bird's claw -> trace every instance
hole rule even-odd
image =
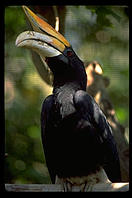
[[[66,181],[62,184],[63,191],[66,192],[71,192],[72,190],[72,184],[70,182]]]

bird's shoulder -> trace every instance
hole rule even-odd
[[[95,105],[95,102],[93,98],[86,92],[82,90],[78,90],[77,93],[76,91],[73,97],[73,100],[76,110],[80,112],[81,114],[88,113],[91,115],[93,115],[93,109]]]
[[[86,97],[90,99],[92,99],[92,98],[86,91],[82,90],[77,90],[74,95],[74,100],[75,98],[77,102],[81,101],[81,99],[84,99]]]
[[[48,108],[48,111],[50,107],[51,109],[53,102],[53,97],[54,99],[53,95],[50,95],[46,97],[42,105],[42,109],[47,110]]]
[[[74,99],[73,97],[75,107],[76,109],[82,117],[86,120],[90,121],[91,124],[98,130],[100,135],[103,136],[104,139],[111,139],[113,135],[112,132],[111,128],[106,118],[106,117],[92,96],[91,96],[86,92],[82,90],[78,90],[74,95]]]
[[[46,116],[47,115],[48,115],[51,110],[51,109],[53,105],[54,98],[53,95],[48,95],[50,96],[47,96],[43,102],[42,106],[41,115],[42,122],[43,120]]]

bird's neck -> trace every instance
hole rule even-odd
[[[63,88],[61,87],[66,88],[64,87],[68,88],[72,87],[74,89],[78,89],[78,90],[80,89],[86,91],[86,87],[87,77],[84,66],[83,65],[79,65],[77,66],[70,71],[67,71],[67,70],[62,73],[58,74],[54,74],[54,78],[53,85],[54,89]]]
[[[55,85],[54,83],[53,93],[56,94],[62,92],[60,91],[64,91],[67,90],[65,91],[69,90],[70,91],[71,89],[71,93],[72,92],[82,89],[80,85],[77,81],[70,81],[72,82],[59,83],[58,85],[58,81]]]

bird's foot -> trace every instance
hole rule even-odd
[[[64,192],[71,192],[72,190],[72,183],[68,182],[70,181],[66,181],[62,183],[62,187]]]
[[[93,185],[94,184],[90,184],[86,182],[85,184],[82,184],[80,192],[85,192],[92,191]]]

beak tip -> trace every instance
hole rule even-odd
[[[15,42],[15,46],[17,47],[21,47],[21,46],[22,37],[21,39],[22,35],[21,37],[22,33],[18,35]]]
[[[22,8],[27,17],[28,17],[30,11],[28,7],[24,5],[23,4]]]
[[[22,7],[24,11],[26,10],[27,6],[23,5]]]
[[[18,36],[15,42],[15,46],[18,47]]]

